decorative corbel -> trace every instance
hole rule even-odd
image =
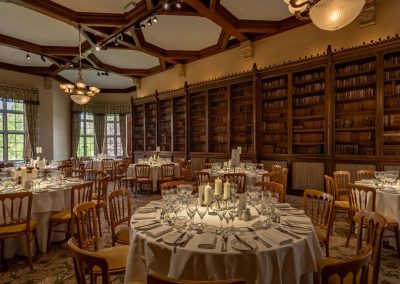
[[[241,42],[241,48],[243,55],[244,60],[250,60],[254,58],[252,41],[248,40],[246,41]]]

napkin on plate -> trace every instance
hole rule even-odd
[[[282,219],[284,219],[284,221],[295,224],[310,224],[311,226],[311,221],[309,217],[295,216],[286,216]]]
[[[147,235],[154,238],[157,238],[173,230],[173,228],[169,226],[165,225],[154,228],[154,229],[147,231]]]
[[[133,214],[133,219],[136,220],[151,219],[155,219],[156,217],[155,212],[145,213],[139,213],[137,212]]]
[[[140,220],[134,224],[134,228],[140,230],[141,228],[145,228],[150,230],[151,229],[155,226],[161,223],[154,221],[156,220]]]
[[[288,208],[292,206],[288,203],[276,203],[275,206],[277,208]]]
[[[267,229],[269,230],[257,232],[260,238],[265,239],[263,238],[268,239],[279,245],[284,245],[289,244],[293,242],[293,239],[289,236],[273,228]]]
[[[160,201],[150,201],[148,205],[146,206],[157,207],[161,208],[162,206],[162,202]]]
[[[206,233],[199,235],[198,240],[199,238],[198,244],[198,248],[210,249],[214,249],[216,245],[216,238],[215,234],[209,233]]]

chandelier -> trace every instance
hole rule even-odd
[[[78,79],[75,84],[65,83],[67,84],[60,84],[60,88],[67,94],[70,96],[71,100],[80,105],[88,103],[90,99],[99,93],[100,89],[94,86],[88,87],[83,80],[82,75],[82,67],[81,60],[82,56],[81,47],[81,36],[80,25],[79,27],[79,62]]]
[[[348,25],[359,15],[363,8],[366,0],[283,0],[288,5],[289,11],[301,20],[310,20],[320,29],[332,31],[340,29]]]

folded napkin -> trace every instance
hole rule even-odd
[[[268,239],[279,245],[284,245],[289,244],[293,242],[293,239],[289,236],[273,228],[271,228],[265,231],[261,231],[257,232],[260,238],[264,239]]]
[[[373,184],[376,182],[374,180],[368,179],[361,179],[360,182],[362,183],[369,184]]]
[[[287,223],[300,224],[311,224],[311,221],[309,217],[293,216],[285,216],[284,221],[289,222]]]
[[[145,213],[139,213],[137,212],[133,214],[133,219],[136,220],[151,219],[155,219],[156,217],[155,212]]]
[[[160,207],[161,209],[162,205],[162,201],[152,201],[146,206],[156,207]]]
[[[155,208],[153,207],[146,206],[144,207],[139,207],[137,210],[137,212],[142,213],[150,213],[155,211]]]
[[[154,228],[154,229],[147,231],[147,235],[154,238],[157,238],[173,230],[173,228],[169,226],[165,225]]]
[[[288,203],[276,203],[275,206],[277,208],[288,208],[292,206]]]
[[[205,233],[200,235],[199,234],[198,248],[210,249],[214,249],[216,244],[216,238],[215,234],[209,233]]]
[[[134,224],[135,229],[137,229],[139,230],[143,228],[151,230],[149,229],[151,229],[155,226],[161,223],[154,221],[156,220],[141,220],[135,223]]]

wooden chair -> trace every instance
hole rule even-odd
[[[271,167],[271,171],[275,173],[276,173],[275,179],[274,182],[281,183],[282,183],[281,176],[282,178],[282,166],[281,166],[277,164],[273,164]]]
[[[228,173],[223,175],[225,180],[228,179],[230,183],[236,183],[237,185],[237,193],[244,193],[246,188],[245,186],[246,180],[246,174],[244,173]]]
[[[284,191],[285,195],[286,195],[288,180],[288,167],[287,169],[286,167],[282,169],[282,174],[281,178],[282,177],[281,181],[284,187]]]
[[[70,168],[65,171],[65,177],[72,178],[78,178],[83,180],[84,178],[84,171],[79,169],[76,169]]]
[[[320,267],[319,274],[319,281],[314,281],[314,283],[325,284],[347,283],[358,284],[368,284],[368,273],[369,265],[371,260],[372,252],[372,247],[368,246],[363,252],[363,253],[357,256],[350,259],[329,263],[324,264]]]
[[[110,193],[108,199],[109,199],[111,228],[112,245],[113,247],[117,243],[125,245],[129,245],[129,221],[132,215],[131,210],[131,204],[130,193],[128,189],[119,189]]]
[[[116,187],[117,184],[118,189],[123,188],[131,188],[133,191],[134,182],[135,184],[136,179],[132,177],[128,177],[127,173],[128,171],[128,165],[122,163],[118,165],[118,168],[116,172],[114,186],[114,191]]]
[[[334,214],[335,212],[334,221],[336,218],[336,213],[341,212],[345,212],[349,214],[349,219],[350,217],[350,206],[349,201],[343,200],[338,200],[335,183],[333,178],[327,175],[324,175],[325,187],[327,193],[332,195],[335,199],[335,209]]]
[[[150,178],[150,171],[151,169],[149,165],[143,164],[136,164],[135,166],[136,184],[140,185],[139,186],[139,189],[141,192],[143,184],[144,185],[148,185],[148,194],[150,197],[150,193],[152,190],[152,181]]]
[[[67,237],[72,236],[73,228],[73,223],[72,219],[73,213],[73,208],[78,204],[89,201],[92,199],[93,182],[88,182],[72,186],[70,196],[71,201],[70,205],[70,209],[66,209],[66,210],[54,213],[50,216],[49,220],[47,242],[47,252],[50,249],[52,232],[61,232],[58,230],[53,230],[53,227],[62,224],[67,224],[67,232],[66,230]]]
[[[65,174],[66,176],[67,172],[68,171],[72,170],[72,166],[69,164],[63,164],[59,166],[58,166],[57,170]]]
[[[165,182],[172,181],[174,180],[175,172],[175,164],[171,163],[167,164],[165,164],[161,165],[161,179],[157,181],[158,185]]]
[[[256,167],[256,169],[260,170],[264,170],[264,164],[262,163],[256,163],[254,164]]]
[[[124,157],[122,160],[122,164],[126,165],[128,168],[129,166],[132,162],[132,157]]]
[[[205,281],[189,280],[185,280],[173,279],[166,276],[161,275],[161,274],[152,273],[147,275],[147,284],[246,284],[246,282],[242,279],[218,280],[214,281]]]
[[[267,173],[263,173],[262,176],[262,182],[277,182],[277,173],[275,172],[269,172]]]
[[[85,179],[89,180],[93,180],[95,179],[95,175],[96,171],[93,166],[93,159],[89,158],[83,158],[85,159],[80,159],[82,160],[84,164],[84,169],[83,167],[84,173],[84,175]]]
[[[318,190],[310,189],[306,189],[303,196],[304,200],[304,209],[306,214],[311,220],[316,230],[317,235],[318,239],[321,244],[325,245],[326,252],[326,256],[329,257],[329,243],[331,228],[333,222],[334,206],[334,197],[327,193],[322,192]]]
[[[70,159],[70,164],[73,169],[78,169],[76,170],[80,169],[79,166],[80,166],[80,162],[79,158],[74,158],[74,157]]]
[[[334,177],[336,195],[334,199],[344,201],[349,201],[349,194],[347,186],[351,181],[350,174],[348,171],[335,171],[333,174],[333,179]]]
[[[177,188],[181,185],[192,185],[193,187],[193,183],[192,182],[182,181],[169,181],[171,182],[166,182],[161,184],[160,187],[161,190],[167,190],[175,188]]]
[[[110,220],[108,215],[107,204],[108,179],[110,179],[106,176],[105,176],[96,181],[96,185],[95,189],[97,193],[93,195],[91,201],[95,203],[97,212],[98,219],[99,231],[100,236],[102,236],[101,222],[100,215],[100,209],[102,209],[106,220],[109,226],[110,226]]]
[[[108,284],[110,280],[109,270],[109,266],[106,258],[95,253],[86,251],[81,249],[76,245],[77,241],[71,237],[68,242],[69,251],[72,255],[76,279],[78,284],[86,284],[86,274],[90,274],[89,275],[90,284],[97,284],[97,277],[100,276],[102,284]]]
[[[114,174],[114,169],[115,171],[114,164],[114,160],[112,159],[103,159],[102,162],[102,171],[106,173],[109,177],[109,180],[113,180]]]
[[[357,173],[357,180],[367,179],[371,179],[375,178],[375,170],[358,170]]]
[[[204,165],[203,169],[211,169],[213,164],[214,163],[204,163]]]
[[[4,261],[5,239],[14,238],[25,235],[26,246],[28,258],[28,263],[31,270],[33,270],[32,253],[31,245],[32,237],[35,239],[36,250],[39,250],[36,230],[37,226],[37,221],[31,218],[32,202],[33,196],[32,192],[19,192],[15,193],[10,193],[0,194],[0,234],[1,256],[1,260]]]
[[[96,254],[105,258],[109,266],[109,271],[110,275],[121,274],[125,272],[127,258],[129,250],[129,246],[123,246],[125,245],[99,249],[98,239],[96,205],[92,201],[81,203],[73,208],[74,219],[77,225],[78,239],[79,248],[86,251],[94,251]],[[94,277],[100,275],[101,271],[99,270],[94,270]]]
[[[210,181],[211,177],[211,176],[208,172],[204,172],[201,171],[198,173],[197,184],[198,185],[204,184]]]
[[[183,166],[184,167],[180,166],[180,174],[181,180],[186,180],[184,181],[191,182],[192,180],[192,169],[191,162],[190,160],[186,162],[187,163]]]
[[[278,193],[279,195],[279,202],[284,203],[285,201],[285,197],[284,188],[282,184],[280,184],[272,182],[256,182],[255,185],[257,187],[262,187],[263,191],[268,191],[272,193]]]

